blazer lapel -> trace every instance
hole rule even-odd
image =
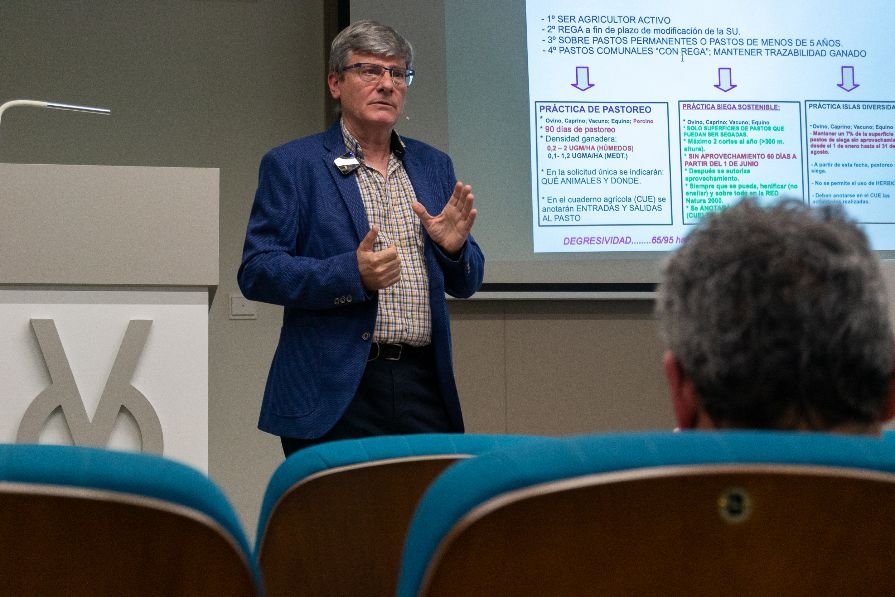
[[[340,123],[338,121],[327,130],[324,139],[324,145],[325,151],[323,157],[325,167],[333,179],[340,196],[351,216],[352,223],[357,237],[357,243],[364,238],[369,230],[369,224],[354,172],[343,174],[335,164],[335,160],[344,155],[346,151],[342,138]]]

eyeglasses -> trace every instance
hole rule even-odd
[[[360,78],[365,82],[372,83],[380,81],[386,72],[390,74],[392,81],[395,86],[410,86],[412,82],[414,74],[414,70],[394,67],[390,68],[378,64],[370,63],[356,63],[342,68],[341,72],[356,69]]]

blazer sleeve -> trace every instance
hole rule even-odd
[[[326,171],[315,171],[308,163],[302,152],[287,145],[268,152],[262,159],[259,170],[259,182],[247,228],[242,260],[237,276],[240,289],[248,299],[304,309],[330,309],[370,300],[372,296],[362,285],[355,252],[358,241],[348,215],[337,210],[344,205]]]
[[[480,289],[484,275],[484,256],[482,251],[470,234],[460,253],[453,259],[445,253],[434,242],[436,257],[444,274],[445,286],[445,291],[450,295],[457,298],[468,298]]]

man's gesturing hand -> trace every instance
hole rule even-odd
[[[473,205],[473,196],[471,186],[458,181],[455,185],[452,195],[439,215],[433,216],[427,212],[424,206],[418,202],[412,203],[412,208],[419,218],[431,238],[448,254],[455,255],[461,250],[469,234],[475,220],[477,212]]]

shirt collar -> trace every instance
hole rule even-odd
[[[364,161],[362,148],[357,140],[347,128],[342,120],[340,125],[342,133],[343,141],[348,152],[354,155],[362,162]],[[403,160],[406,150],[405,144],[398,134],[393,130],[391,134],[390,145],[391,152],[399,159]]]

